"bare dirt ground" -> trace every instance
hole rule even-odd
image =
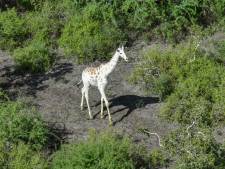
[[[0,51],[0,86],[6,90],[7,90],[12,99],[20,99],[36,106],[44,120],[53,128],[59,130],[66,140],[70,141],[86,139],[89,130],[93,128],[99,131],[107,130],[109,128],[108,123],[108,117],[105,110],[105,119],[100,119],[100,94],[96,88],[91,88],[89,93],[91,107],[94,117],[93,121],[88,119],[88,110],[80,111],[80,104],[81,94],[80,89],[75,85],[81,78],[81,71],[88,65],[78,65],[71,61],[71,59],[60,59],[53,67],[50,71],[44,74],[33,75],[27,74],[19,74],[15,72],[14,64],[9,56],[5,53]],[[136,59],[141,51],[147,46],[143,43],[138,43],[131,48],[126,49],[126,53],[130,60],[130,62],[126,63],[122,60],[120,60],[114,72],[109,77],[109,82],[106,93],[110,102],[110,109],[114,123],[113,128],[120,133],[132,136],[133,140],[138,143],[147,145],[149,148],[158,146],[157,138],[153,136],[150,138],[139,132],[139,128],[147,128],[152,132],[156,132],[161,136],[163,136],[171,130],[173,126],[159,120],[158,116],[160,103],[157,97],[151,96],[147,96],[140,90],[138,86],[134,86],[128,83],[127,79],[131,73]]]

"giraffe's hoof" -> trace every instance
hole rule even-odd
[[[90,116],[90,120],[94,119],[92,118],[94,117]]]
[[[81,107],[81,111],[83,111],[83,107]]]
[[[103,119],[104,117],[102,114],[100,118]]]
[[[113,123],[110,119],[109,124],[109,126],[113,126]]]

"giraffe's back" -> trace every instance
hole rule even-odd
[[[84,83],[87,83],[94,86],[97,86],[97,81],[99,73],[99,68],[97,67],[88,67],[83,71],[82,75],[82,79]]]

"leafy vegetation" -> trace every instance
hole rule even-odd
[[[159,46],[155,46],[151,48],[144,54],[130,79],[131,82],[135,83],[139,82],[143,84],[144,89],[148,92],[160,95],[160,99],[164,99],[174,91],[178,82],[178,77],[182,76],[183,70],[183,65],[186,65],[194,57],[189,53],[195,53],[194,43],[188,45],[186,44],[181,44],[174,48],[172,46],[166,47],[162,50]]]
[[[87,141],[74,144],[64,145],[61,150],[56,153],[53,159],[52,166],[53,169],[59,169],[63,167],[68,169],[71,168],[92,169],[97,168],[101,169],[105,168],[112,169],[117,168],[126,169],[143,168],[147,167],[147,161],[145,152],[141,148],[134,146],[128,138],[119,138],[114,135],[108,133],[102,134],[97,134],[92,132]]]
[[[225,150],[223,146],[221,144],[217,143],[209,129],[203,128],[199,128],[199,125],[191,127],[189,132],[188,130],[187,132],[186,128],[181,128],[171,133],[170,134],[165,140],[165,151],[169,153],[172,158],[176,160],[175,164],[173,168],[178,169],[187,169],[196,168],[203,169],[210,168],[215,169],[219,168],[223,169],[225,165],[224,160]]]
[[[223,160],[225,151],[224,146],[215,140],[213,133],[216,127],[224,126],[225,118],[225,89],[224,84],[225,74],[223,62],[217,60],[222,56],[217,54],[221,52],[221,47],[219,47],[218,52],[214,52],[218,55],[210,55],[195,47],[199,45],[189,41],[174,47],[168,47],[164,49],[158,47],[149,49],[144,55],[131,76],[131,82],[143,84],[146,91],[158,94],[165,102],[161,109],[160,116],[170,122],[175,122],[179,124],[180,128],[166,136],[164,144],[165,146],[164,151],[172,157],[175,161],[175,168],[183,169],[196,168],[202,169],[209,168],[224,168],[225,165]]]
[[[213,1],[207,0],[191,1],[187,0],[175,1],[156,1],[152,0],[142,1],[129,0],[121,1],[107,1],[103,0],[93,1],[77,1],[69,0],[59,1],[41,0],[43,1],[29,0],[21,0],[16,3],[14,2],[2,1],[2,11],[0,15],[0,48],[6,50],[21,50],[21,54],[25,48],[30,45],[30,41],[37,41],[45,44],[48,50],[57,49],[59,46],[64,49],[65,55],[69,55],[75,57],[77,61],[82,62],[92,61],[98,59],[106,59],[113,50],[117,47],[119,43],[127,43],[131,44],[138,36],[144,35],[146,40],[157,36],[167,40],[171,40],[177,42],[185,38],[186,35],[196,32],[195,28],[201,29],[209,27],[211,31],[213,26],[220,25],[221,30],[224,25],[224,0]],[[46,70],[41,68],[33,67],[35,72]],[[43,57],[34,55],[37,52],[30,52],[31,57]],[[167,83],[169,77],[165,77],[161,80]]]
[[[122,38],[122,34],[119,29],[107,23],[102,22],[94,20],[93,17],[98,17],[97,8],[99,10],[98,6],[92,4],[83,9],[84,13],[76,15],[70,18],[70,21],[66,24],[60,39],[60,44],[65,50],[66,54],[76,54],[79,58],[77,60],[82,62],[87,61],[98,59],[103,59],[108,57],[107,49],[112,48],[116,48],[119,42]],[[104,16],[99,16],[100,18]]]
[[[24,71],[37,72],[43,72],[49,69],[53,61],[47,47],[43,43],[38,41],[35,41],[23,48],[18,48],[15,50],[14,51],[13,55],[19,69]]]
[[[223,67],[215,64],[209,60],[202,58],[199,59],[197,59],[191,64],[184,66],[183,77],[180,81],[181,81],[177,86],[175,92],[168,97],[166,105],[162,108],[164,109],[162,112],[166,117],[177,121],[185,124],[189,124],[193,121],[199,121],[205,125],[209,126],[218,125],[222,122],[223,123],[225,119],[225,115],[223,111],[211,111],[215,104],[219,104],[215,98],[221,97],[224,94],[217,92],[223,90],[221,84],[222,80],[224,80],[225,75]]]
[[[40,118],[36,115],[34,110],[28,110],[28,108],[26,108],[24,104],[17,102],[11,102],[7,101],[9,102],[1,103],[0,110],[0,126],[1,130],[0,133],[0,137],[1,139],[11,143],[16,143],[20,142],[29,143],[33,149],[39,149],[43,147],[46,142],[47,138],[47,130]]]
[[[0,13],[0,45],[1,49],[5,49],[12,50],[17,47],[20,46],[23,41],[24,38],[26,38],[28,32],[26,31],[25,22],[20,16],[18,16],[15,8],[13,8],[6,11]]]
[[[41,154],[36,152],[32,150],[30,146],[21,142],[20,142],[17,144],[12,144],[2,140],[0,142],[0,164],[1,168],[6,169],[43,169],[47,168],[47,164],[46,162],[41,155]]]
[[[225,118],[225,75],[224,71],[225,57],[225,39],[212,41],[203,48],[201,42],[199,47],[199,40],[219,30],[224,34],[225,17],[225,0],[173,0],[163,1],[147,0],[143,1],[129,0],[122,1],[118,0],[111,1],[105,0],[88,1],[72,0],[55,1],[49,0],[21,0],[15,1],[1,0],[0,5],[0,49],[9,51],[17,64],[17,68],[24,72],[31,72],[35,73],[47,71],[54,62],[57,49],[63,49],[65,56],[75,57],[79,63],[107,59],[115,48],[121,43],[129,45],[139,37],[149,40],[158,39],[173,43],[173,45],[163,46],[158,45],[152,47],[145,53],[136,67],[130,80],[135,84],[140,83],[147,92],[157,94],[164,103],[161,109],[160,116],[170,122],[178,122],[179,128],[166,136],[163,143],[165,147],[151,152],[150,157],[141,149],[133,145],[129,139],[116,137],[115,135],[105,134],[100,135],[92,134],[87,141],[63,146],[53,157],[51,168],[137,168],[150,166],[156,168],[165,165],[168,158],[174,160],[173,168],[186,169],[196,168],[201,169],[219,169],[225,168],[224,158],[225,154],[225,146],[216,141],[213,134],[216,127],[224,126]],[[44,168],[49,167],[40,152],[46,142],[48,132],[42,120],[38,117],[22,103],[9,101],[4,91],[0,90],[0,168]]]
[[[149,159],[149,163],[151,167],[151,168],[156,169],[160,167],[164,167],[167,166],[168,162],[168,157],[166,157],[166,154],[161,150],[157,148],[156,148],[152,150],[151,150]]]
[[[29,108],[24,104],[20,102],[16,101],[10,101],[6,94],[2,90],[0,93],[0,155],[0,167],[4,169],[18,169],[22,168],[27,169],[46,169],[48,164],[46,159],[44,161],[43,155],[40,151],[46,145],[48,131],[42,120],[40,118],[35,110],[31,108]]]

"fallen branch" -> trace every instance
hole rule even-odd
[[[196,123],[194,120],[191,125],[187,127],[186,132],[187,130],[188,136],[190,136],[190,134],[188,130],[193,127]]]
[[[150,132],[146,129],[140,129],[140,131],[146,134],[151,135],[155,135],[157,137],[159,146],[162,147],[164,146],[161,144],[160,136],[156,133],[152,133]]]

